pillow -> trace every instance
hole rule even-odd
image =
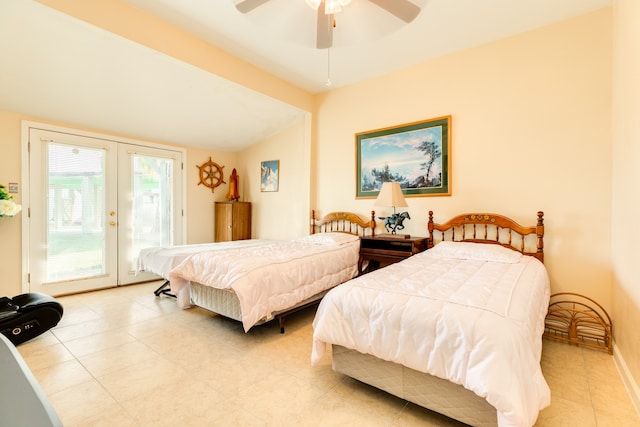
[[[296,239],[296,241],[306,243],[325,245],[340,245],[349,243],[355,241],[360,240],[358,236],[347,233],[337,232],[328,232],[326,233],[319,233],[310,235],[300,239]]]
[[[472,260],[508,263],[518,263],[522,257],[521,253],[504,247],[497,244],[490,244],[466,242],[442,241],[426,252],[430,255],[441,258],[450,258]]]

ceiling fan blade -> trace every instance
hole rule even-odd
[[[411,22],[417,17],[420,12],[420,8],[408,0],[368,0],[377,5],[407,23]]]
[[[333,15],[328,15],[324,13],[324,9],[322,6],[318,8],[317,17],[317,32],[316,47],[319,49],[326,49],[332,47],[333,25]]]
[[[267,2],[270,0],[244,0],[237,4],[236,5],[237,10],[241,12],[242,13],[247,13]]]

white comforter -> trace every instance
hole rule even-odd
[[[170,271],[182,262],[189,256],[199,252],[230,249],[253,246],[271,243],[275,241],[260,239],[249,239],[245,240],[240,240],[224,242],[184,245],[179,245],[164,247],[154,247],[142,249],[139,253],[137,271],[144,271],[156,274],[167,279]]]
[[[314,321],[313,364],[323,356],[327,342],[337,344],[461,384],[486,400],[497,409],[499,426],[530,426],[534,424],[539,411],[550,404],[550,391],[541,371],[540,362],[544,322],[549,300],[549,282],[546,270],[538,260],[495,245],[486,245],[478,251],[471,242],[436,250],[441,245],[403,261],[352,280],[332,290],[321,302]],[[508,250],[512,255],[499,252]]]
[[[189,283],[193,282],[221,289],[232,289],[237,295],[240,305],[244,329],[247,331],[259,321],[277,311],[288,309],[305,300],[352,278],[357,274],[357,265],[359,254],[359,237],[340,233],[323,233],[296,240],[228,250],[203,252],[191,255],[169,273],[172,292],[178,296],[178,302],[184,307],[188,302]]]

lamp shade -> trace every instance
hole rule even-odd
[[[375,203],[376,206],[406,207],[408,206],[403,194],[399,183],[395,182],[384,182]]]

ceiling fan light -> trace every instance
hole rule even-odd
[[[322,1],[323,0],[306,0],[306,2],[312,9],[317,10]]]
[[[341,12],[342,10],[342,2],[338,0],[325,0],[325,14],[329,15]]]

